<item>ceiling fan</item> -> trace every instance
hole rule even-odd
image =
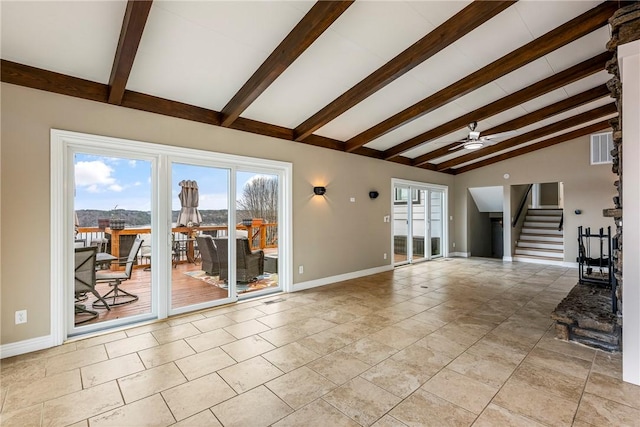
[[[477,123],[478,122],[474,121],[468,124],[468,128],[470,129],[468,136],[465,138],[456,142],[462,143],[449,149],[451,151],[456,150],[461,147],[470,150],[480,149],[481,148],[492,145],[498,142],[493,140],[507,137],[516,134],[518,131],[509,131],[485,136],[481,136],[481,131],[476,131]]]

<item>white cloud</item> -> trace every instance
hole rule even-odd
[[[90,161],[86,162],[82,161],[75,164],[75,182],[77,186],[85,187],[103,185],[112,185],[117,181],[110,175],[114,172],[112,168],[101,161]]]
[[[137,167],[136,166],[136,160],[129,160],[129,162],[128,162],[130,167],[133,168]]]
[[[77,187],[84,187],[88,193],[101,193],[106,191],[121,192],[126,188],[118,183],[112,175],[115,169],[101,160],[95,160],[93,161],[81,161],[75,164],[75,183]]]

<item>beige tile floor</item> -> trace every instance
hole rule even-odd
[[[1,426],[278,426],[508,426],[640,426],[640,387],[621,382],[621,356],[555,340],[549,313],[575,284],[578,271],[566,268],[478,259],[439,260],[297,293],[277,295],[72,342],[56,348],[1,360]]]

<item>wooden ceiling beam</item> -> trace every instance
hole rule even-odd
[[[100,102],[107,102],[108,98],[108,87],[107,85],[70,76],[46,70],[1,59],[0,79],[3,82],[59,94]]]
[[[555,137],[524,147],[468,165],[454,169],[441,171],[447,173],[452,173],[456,175],[505,160],[513,158],[538,150],[568,141],[572,140],[579,137],[602,131],[611,127],[607,119],[605,120]]]
[[[611,98],[611,93],[605,84],[598,86],[555,103],[539,109],[525,115],[506,122],[488,129],[482,133],[489,135],[507,132],[515,129],[519,129],[549,118],[561,113],[566,112],[589,103],[605,97]]]
[[[346,141],[346,150],[350,151],[367,143],[403,125],[443,106],[535,60],[608,24],[608,20],[619,7],[618,1],[606,1],[601,4],[504,56],[475,72],[407,108],[376,125],[366,130]]]
[[[130,75],[135,58],[152,4],[152,0],[129,0],[125,12],[122,26],[109,81],[109,95],[108,102],[116,105],[120,105],[124,95],[127,82]]]
[[[295,128],[296,141],[302,141],[315,131],[398,78],[504,10],[516,1],[475,1],[462,10],[364,79]],[[348,151],[352,151],[360,147],[353,147]]]
[[[0,60],[0,81],[16,85],[103,103],[108,103],[108,95],[109,89],[107,85],[4,60]],[[133,109],[216,126],[220,126],[221,118],[221,112],[141,93],[125,90],[121,107]],[[294,141],[292,129],[244,118],[239,118],[229,128],[289,141]],[[313,134],[304,144],[316,146],[343,152],[345,142]],[[364,148],[353,154],[379,159],[381,151]]]
[[[347,1],[318,1],[282,41],[242,87],[232,98],[222,110],[222,126],[229,127],[249,106],[256,99],[331,25],[335,22],[342,13],[352,4],[354,0]]]
[[[519,129],[537,122],[596,100],[601,98],[610,96],[610,92],[606,85],[601,85],[553,104],[547,106],[504,123],[486,130],[482,130],[482,134],[488,135],[500,133]],[[426,163],[432,159],[445,156],[452,153],[454,148],[461,145],[459,141],[428,153],[429,156],[420,156],[414,160],[413,165],[418,166]]]
[[[219,112],[200,107],[150,95],[127,90],[124,94],[120,106],[124,107],[163,115],[212,125],[219,125],[220,121]]]
[[[524,143],[586,123],[617,112],[614,102],[571,117],[517,136],[491,146],[477,150],[472,152],[438,164],[436,169],[439,171],[445,170],[470,161],[507,149],[511,148]]]
[[[385,151],[384,158],[388,160],[424,143],[438,138],[465,127],[471,122],[483,120],[569,84],[605,69],[606,62],[611,59],[611,52],[604,52],[598,55],[542,80],[464,115],[414,137]],[[419,164],[448,153],[449,149],[459,144],[453,143],[419,157]]]

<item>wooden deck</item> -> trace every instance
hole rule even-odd
[[[227,297],[227,290],[223,289],[199,279],[188,276],[187,272],[200,270],[200,264],[181,263],[172,268],[172,285],[171,300],[172,308],[178,308],[200,303],[213,301]],[[109,310],[103,309],[94,309],[100,314],[97,318],[89,322],[83,323],[79,326],[151,312],[151,272],[137,267],[132,274],[132,278],[122,283],[121,288],[139,297],[138,301],[117,307],[113,307]],[[99,283],[96,289],[100,295],[104,295],[111,289],[108,283]],[[89,299],[80,303],[93,310],[91,306],[96,299],[93,295],[89,294]],[[76,322],[80,320],[81,316],[76,315]]]

